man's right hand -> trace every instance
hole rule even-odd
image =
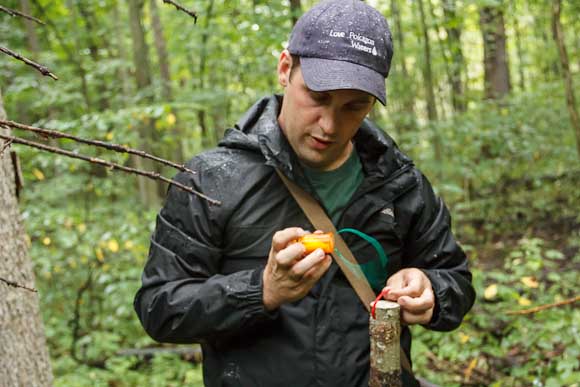
[[[267,264],[263,273],[263,300],[265,309],[270,311],[276,309],[285,303],[295,301],[304,297],[328,269],[332,261],[330,255],[326,255],[320,247],[308,255],[304,256],[305,248],[301,243],[290,243],[308,233],[300,228],[288,228],[274,233]]]

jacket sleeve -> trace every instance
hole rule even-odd
[[[138,290],[134,302],[134,308],[144,328],[151,337],[160,342],[190,343],[238,335],[244,329],[261,321],[267,321],[276,316],[264,310],[262,298],[262,269],[247,270],[225,275],[219,274],[222,259],[220,211],[224,211],[223,206],[210,204],[205,200],[171,185],[165,203],[157,217],[156,227],[151,238],[149,254],[142,276],[142,287]],[[207,175],[205,169],[198,168],[196,175],[181,173],[176,176],[175,180],[198,191],[203,191],[213,198],[219,197],[220,192],[215,185],[215,179]]]
[[[442,200],[436,196],[427,178],[417,171],[419,182],[418,188],[414,192],[408,204],[413,208],[410,230],[406,237],[404,267],[415,267],[423,270],[430,280],[435,294],[436,304],[432,321],[425,327],[439,331],[448,331],[457,328],[465,315],[472,307],[475,297],[475,292],[471,283],[472,277],[468,267],[467,257],[455,239],[451,229],[451,220],[449,212]]]

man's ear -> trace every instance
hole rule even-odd
[[[278,77],[278,81],[281,86],[285,87],[289,84],[290,72],[292,68],[292,59],[291,55],[288,50],[284,50],[280,55],[277,69]]]

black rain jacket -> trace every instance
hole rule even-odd
[[[296,225],[312,231],[310,224],[275,172],[274,166],[311,193],[313,192],[277,122],[281,97],[273,96],[259,100],[233,129],[229,129],[217,148],[194,157],[187,165],[197,174],[179,173],[175,180],[220,201],[222,205],[215,205],[172,186],[158,217],[142,279],[142,285],[135,298],[135,309],[147,333],[158,342],[201,343],[203,352],[203,373],[206,386],[367,386],[369,375],[369,315],[335,262],[308,295],[296,302],[285,304],[272,313],[264,309],[262,299],[262,276],[274,232]],[[431,281],[436,298],[435,314],[427,328],[444,332],[456,328],[473,304],[474,294],[466,257],[451,233],[449,212],[442,201],[435,195],[428,181],[398,149],[392,140],[366,119],[354,139],[366,177],[344,212],[336,229],[351,227],[367,233],[379,241],[389,257],[388,276],[403,268],[415,267],[423,270]],[[343,237],[360,263],[377,258],[373,247],[355,235],[348,234]],[[411,343],[410,331],[405,326],[400,341],[408,355]]]

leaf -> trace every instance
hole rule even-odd
[[[176,116],[172,113],[169,113],[166,118],[166,120],[167,124],[171,126],[175,124],[176,120]]]
[[[45,179],[45,177],[42,171],[36,168],[32,170],[33,175],[37,178],[37,180],[41,181]]]
[[[527,306],[531,305],[531,301],[528,298],[524,297],[519,297],[518,300],[518,304],[522,306]]]
[[[119,250],[119,246],[118,242],[114,239],[112,239],[108,241],[107,246],[110,251],[114,253],[118,252]]]
[[[464,344],[468,342],[470,338],[470,336],[462,332],[459,332],[459,340],[461,344]]]
[[[531,276],[523,276],[520,281],[526,286],[529,288],[537,288],[539,287],[539,283]]]
[[[491,284],[485,289],[484,294],[484,298],[487,300],[491,300],[495,298],[497,296],[498,290],[497,284]]]
[[[98,261],[102,263],[103,261],[104,263],[104,255],[100,247],[97,247],[95,250],[95,254],[97,258]]]
[[[46,238],[43,238],[42,242],[45,246],[49,246],[51,243],[51,239],[48,237],[44,237]]]

